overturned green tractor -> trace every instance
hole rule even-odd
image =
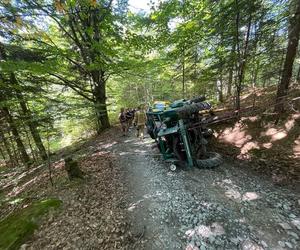
[[[201,96],[190,100],[178,100],[172,103],[169,107],[165,107],[159,110],[150,108],[147,112],[147,130],[152,139],[155,139],[158,147],[165,160],[170,163],[171,170],[175,170],[178,165],[183,166],[205,168],[210,168],[215,167],[221,164],[222,160],[221,156],[215,152],[207,151],[207,146],[209,138],[212,136],[212,130],[207,127],[212,116],[211,105],[207,102],[205,102],[205,97]]]

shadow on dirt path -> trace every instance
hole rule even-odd
[[[153,143],[150,138],[140,141],[132,135],[121,138],[118,143],[112,145],[110,149],[115,154],[124,173],[124,182],[128,190],[126,199],[128,203],[126,208],[128,212],[133,232],[138,240],[133,244],[132,249],[264,249],[300,249],[299,235],[300,231],[300,195],[282,187],[277,187],[267,180],[248,172],[247,169],[234,166],[235,162],[226,162],[214,170],[204,170],[198,169],[186,170],[182,169],[176,172],[170,172],[166,164],[160,160],[159,153],[152,147]]]

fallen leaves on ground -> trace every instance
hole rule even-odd
[[[76,248],[81,249],[124,249],[131,236],[127,229],[126,216],[121,208],[124,203],[124,188],[121,180],[122,176],[118,169],[115,166],[116,160],[109,154],[94,154],[85,158],[80,161],[80,167],[86,174],[84,181],[76,181],[72,183],[68,182],[62,172],[60,178],[64,178],[64,184],[51,194],[54,195],[63,201],[63,209],[57,214],[50,214],[48,220],[45,220],[30,242],[25,245],[25,249],[72,249]]]

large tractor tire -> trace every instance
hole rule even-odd
[[[152,139],[156,139],[155,135],[153,130],[149,131],[148,132],[148,133]]]
[[[221,155],[215,152],[207,152],[208,158],[204,159],[197,159],[196,162],[196,166],[199,168],[213,168],[219,166],[223,161]]]
[[[156,139],[155,132],[154,134],[154,129],[150,128],[152,127],[147,126],[147,132],[150,136],[152,139]]]

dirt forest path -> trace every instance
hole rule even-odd
[[[153,142],[150,138],[140,141],[131,133],[129,137],[121,138],[118,143],[113,143],[110,149],[117,157],[119,165],[124,173],[124,182],[127,187],[126,206],[128,218],[131,223],[133,233],[138,237],[131,249],[255,249],[300,249],[300,198],[298,194],[282,187],[276,186],[264,178],[248,172],[246,168],[238,167],[238,163],[227,160],[219,167],[213,170],[204,170],[196,169],[171,172],[166,164],[160,160],[158,152],[153,146]]]

